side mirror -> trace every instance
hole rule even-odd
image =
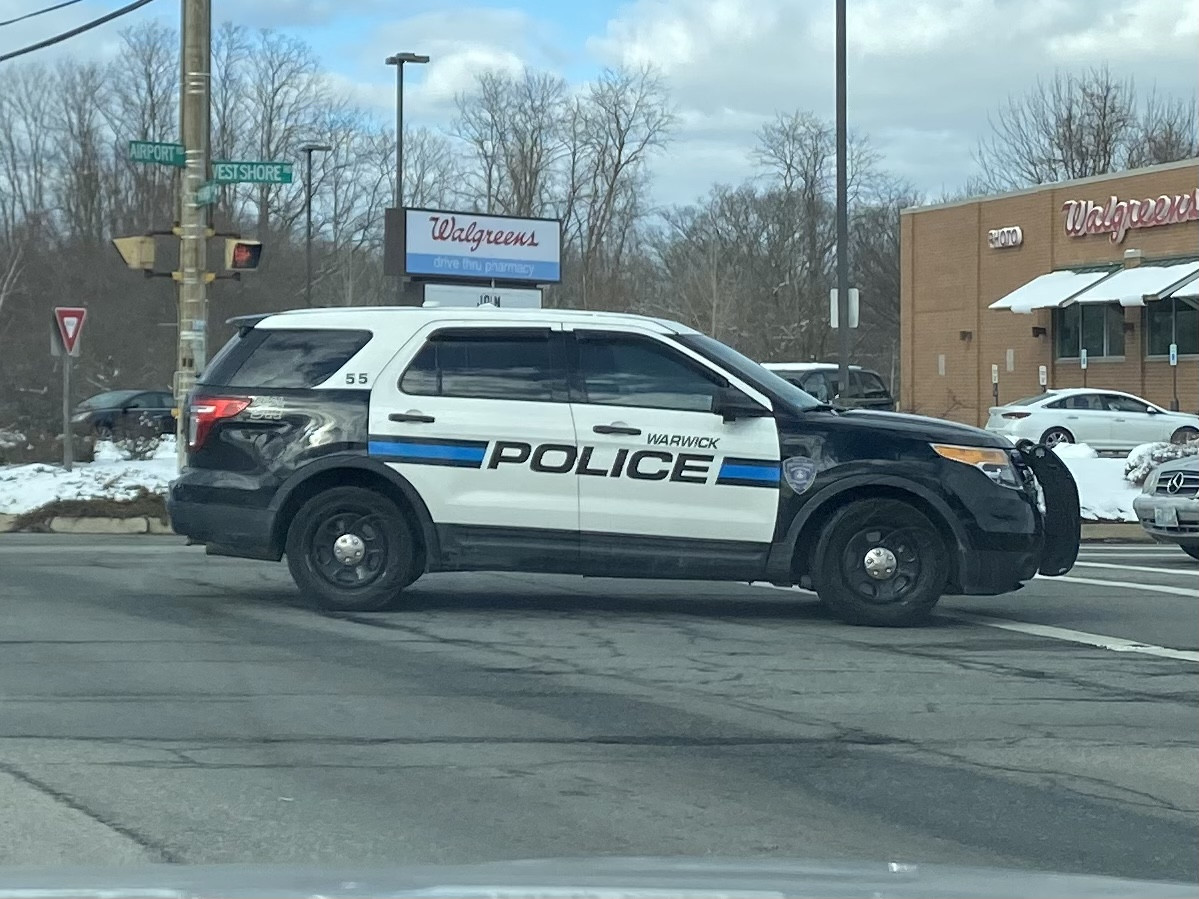
[[[738,419],[747,418],[766,417],[772,415],[770,411],[734,387],[724,387],[718,389],[713,398],[711,412],[721,417],[725,423]]]

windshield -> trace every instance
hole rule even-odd
[[[734,373],[753,386],[769,394],[777,396],[799,411],[828,407],[794,384],[729,346],[709,336],[700,334],[676,335],[677,341]]]
[[[116,390],[99,394],[79,403],[77,408],[86,410],[119,407],[142,392],[138,390]]]

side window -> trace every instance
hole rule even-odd
[[[827,379],[823,372],[817,372],[808,376],[801,386],[807,392],[822,402],[829,402],[832,397]]]
[[[156,395],[149,393],[142,393],[136,395],[126,402],[126,407],[133,409],[147,409],[156,407]]]
[[[716,376],[703,370],[701,366],[647,339],[629,336],[577,334],[577,388],[582,395],[581,402],[602,405],[627,406],[701,412],[710,412],[715,391],[721,386]]]
[[[1069,397],[1066,402],[1067,408],[1075,410],[1094,411],[1103,411],[1104,405],[1099,395],[1081,394]]]
[[[369,342],[371,335],[369,331],[329,329],[256,329],[229,349],[223,350],[204,373],[200,382],[231,387],[266,389],[273,388],[312,388],[327,380]]]
[[[1053,409],[1063,409],[1067,408],[1066,401],[1065,399],[1061,399],[1045,404],[1044,408]]]
[[[408,366],[399,381],[399,389],[407,395],[535,401],[552,401],[555,376],[551,361],[549,335],[498,335],[494,331],[484,334],[434,334]]]
[[[1148,414],[1148,407],[1144,404],[1130,398],[1117,395],[1103,395],[1105,406],[1108,411],[1125,413],[1140,414]]]
[[[868,371],[863,371],[858,373],[861,384],[862,395],[869,398],[880,398],[888,396],[889,392],[886,386],[882,380],[876,373]]]

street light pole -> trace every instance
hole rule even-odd
[[[396,137],[397,141],[396,154],[396,169],[394,199],[395,209],[400,210],[403,206],[403,147],[404,141],[403,118],[403,75],[405,63],[424,64],[429,62],[430,56],[409,52],[404,52],[387,57],[386,64],[396,66]],[[401,274],[397,279],[396,294],[397,304],[403,305],[404,279]]]
[[[305,289],[305,300],[308,307],[312,307],[312,284],[313,280],[312,247],[313,238],[312,227],[312,202],[313,198],[312,153],[317,152],[328,152],[333,149],[330,145],[307,143],[300,148],[305,155],[305,210],[306,232],[305,257],[306,272]]]
[[[847,194],[846,53],[846,0],[836,0],[835,73],[836,83],[836,191],[835,204],[837,257],[836,262],[839,373],[838,377],[840,394],[847,399],[850,394],[849,375],[850,341],[849,334],[849,264]]]

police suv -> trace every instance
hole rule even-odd
[[[910,415],[833,408],[728,347],[681,324],[641,316],[577,311],[366,307],[310,309],[234,319],[238,332],[212,360],[186,403],[187,461],[167,500],[173,529],[214,554],[287,562],[298,587],[326,610],[379,610],[396,605],[404,588],[426,572],[498,570],[629,578],[707,579],[809,586],[836,615],[858,624],[909,625],[923,620],[944,593],[992,595],[1017,589],[1038,572],[1057,576],[1071,569],[1079,547],[1079,506],[1075,483],[1053,453],[958,424]]]

